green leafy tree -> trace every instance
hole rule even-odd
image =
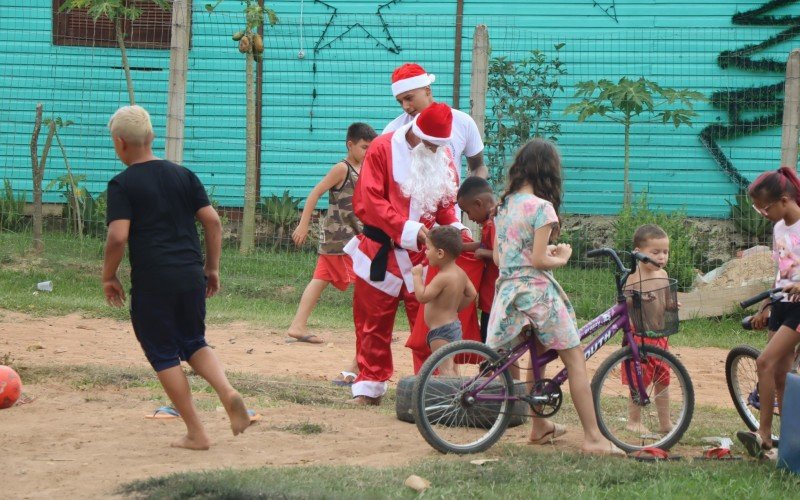
[[[705,97],[699,92],[683,89],[666,88],[642,77],[636,81],[624,76],[617,83],[604,79],[597,82],[589,81],[577,83],[575,97],[582,97],[582,101],[567,106],[564,114],[577,114],[580,123],[595,114],[624,126],[624,160],[623,165],[624,207],[630,206],[632,199],[632,192],[629,179],[630,143],[630,128],[635,124],[652,123],[673,124],[675,128],[685,125],[691,126],[691,119],[697,115],[693,108],[694,101],[705,101]]]
[[[243,29],[234,33],[231,38],[238,43],[239,52],[245,55],[246,95],[246,161],[244,205],[242,221],[242,237],[240,243],[240,253],[250,253],[255,248],[255,217],[257,201],[256,130],[255,83],[255,62],[262,58],[264,47],[262,38],[257,31],[267,20],[272,26],[277,23],[278,19],[274,11],[268,8],[260,6],[256,0],[239,0],[244,7],[245,23]],[[219,0],[215,4],[205,4],[206,11],[211,12],[224,0]]]
[[[96,22],[102,17],[111,22],[114,27],[116,40],[120,48],[123,68],[125,74],[130,103],[131,105],[135,104],[134,88],[126,51],[124,26],[125,20],[134,21],[142,15],[142,9],[128,0],[68,0],[60,7],[59,12],[68,12],[74,9],[86,9],[89,16]],[[171,6],[167,0],[148,0],[166,11]]]
[[[496,186],[503,182],[505,169],[510,157],[517,148],[532,137],[543,137],[556,141],[561,132],[559,124],[551,119],[551,107],[556,93],[564,91],[559,79],[568,73],[559,56],[559,51],[565,44],[554,44],[555,54],[552,58],[539,49],[530,51],[529,56],[516,62],[502,56],[492,58],[489,63],[487,99],[491,103],[491,115],[487,117],[485,126],[487,154],[490,167],[490,179]]]

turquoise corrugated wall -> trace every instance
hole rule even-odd
[[[554,43],[566,43],[560,54],[569,74],[562,79],[566,92],[556,95],[553,116],[563,127],[559,142],[565,162],[566,211],[576,213],[616,213],[621,199],[622,127],[596,118],[581,124],[561,112],[573,99],[574,83],[591,79],[647,76],[665,86],[692,88],[710,96],[713,91],[740,89],[781,82],[782,74],[718,68],[716,59],[720,52],[758,43],[783,30],[782,26],[733,26],[732,15],[761,6],[761,2],[732,3],[715,0],[700,2],[649,0],[576,1],[465,0],[460,108],[468,111],[472,29],[478,22],[488,25],[493,54],[517,57],[536,47],[551,54]],[[389,90],[391,69],[406,61],[418,61],[438,77],[433,89],[437,100],[452,102],[456,1],[364,0],[292,1],[269,2],[282,22],[267,30],[264,80],[262,194],[289,192],[302,198],[344,151],[344,131],[352,121],[366,121],[379,130],[400,111]],[[56,47],[51,44],[51,0],[0,0],[0,178],[10,178],[16,189],[30,190],[30,135],[36,102],[44,103],[46,113],[76,122],[62,133],[73,169],[87,176],[85,184],[93,194],[103,190],[106,181],[120,169],[104,127],[110,113],[128,101],[117,49],[107,48]],[[186,114],[185,164],[197,172],[222,205],[241,206],[244,165],[244,61],[229,36],[242,22],[240,2],[227,0],[211,15],[195,3]],[[736,188],[699,141],[699,131],[708,124],[729,122],[727,114],[706,103],[698,106],[699,115],[693,128],[643,124],[633,129],[631,171],[634,192],[648,191],[652,205],[666,209],[686,208],[691,215],[724,217]],[[156,149],[163,151],[169,50],[130,50],[138,101],[150,110],[157,132]],[[780,129],[776,128],[719,143],[736,168],[748,179],[777,164],[780,157]],[[793,39],[752,55],[754,59],[773,58],[782,61],[797,42]],[[45,182],[63,174],[63,163],[57,150],[52,151]],[[800,6],[793,2],[769,15],[800,15]],[[49,192],[46,201],[59,201],[59,193]],[[745,117],[767,114],[756,111]]]

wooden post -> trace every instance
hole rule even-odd
[[[456,109],[460,109],[461,66],[462,56],[463,12],[464,0],[457,0],[456,15],[456,25],[454,37],[454,58],[453,81],[453,101],[452,106]]]
[[[781,161],[780,165],[796,169],[798,160],[798,145],[800,126],[800,49],[793,49],[789,56],[786,67],[786,76],[784,96],[784,108],[782,128],[781,155]]]
[[[180,165],[183,161],[186,87],[187,81],[188,53],[190,38],[192,13],[191,2],[184,0],[174,0],[172,12],[171,46],[169,72],[167,125],[165,147],[165,158]]]
[[[485,113],[486,107],[486,96],[488,85],[488,65],[489,43],[488,31],[486,25],[480,24],[475,27],[473,38],[472,61],[472,66],[470,88],[470,114],[477,125],[482,137],[484,136]]]

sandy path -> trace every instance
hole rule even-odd
[[[5,476],[3,496],[7,498],[40,498],[56,496],[66,498],[111,496],[118,485],[131,480],[180,471],[270,465],[333,464],[392,466],[437,454],[424,442],[413,425],[396,420],[394,415],[374,409],[324,408],[287,404],[277,408],[258,409],[266,418],[236,439],[231,435],[224,413],[208,411],[201,414],[216,444],[207,453],[171,449],[168,445],[184,431],[180,421],[156,422],[142,418],[154,408],[147,389],[78,391],[60,383],[28,386],[24,389],[37,397],[36,402],[0,412],[0,440],[4,449],[0,464]],[[0,311],[0,356],[9,352],[17,363],[32,365],[64,365],[105,364],[119,366],[147,367],[129,324],[106,319],[88,319],[76,315],[39,319],[15,312]],[[299,379],[327,380],[337,373],[353,354],[353,340],[351,332],[325,332],[328,343],[318,345],[285,343],[283,333],[242,323],[209,327],[207,338],[229,370],[257,373],[267,377],[295,377]],[[697,404],[730,407],[724,376],[724,349],[675,349],[694,380]],[[411,354],[399,342],[393,345],[397,373],[394,380],[411,373]],[[323,423],[327,432],[306,437],[279,429],[295,422]],[[579,447],[580,433],[576,427],[555,449],[575,450]],[[503,442],[525,442],[528,425],[508,430]],[[606,349],[589,362],[592,370],[611,349]],[[349,394],[342,389],[343,400]]]

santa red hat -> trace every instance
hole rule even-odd
[[[392,77],[392,90],[394,97],[404,92],[411,90],[428,86],[435,81],[435,75],[426,73],[420,65],[412,63],[406,63],[394,70]]]
[[[451,109],[447,104],[441,103],[432,103],[417,115],[412,125],[412,131],[419,138],[439,146],[447,144],[451,138],[452,124],[452,113]]]

